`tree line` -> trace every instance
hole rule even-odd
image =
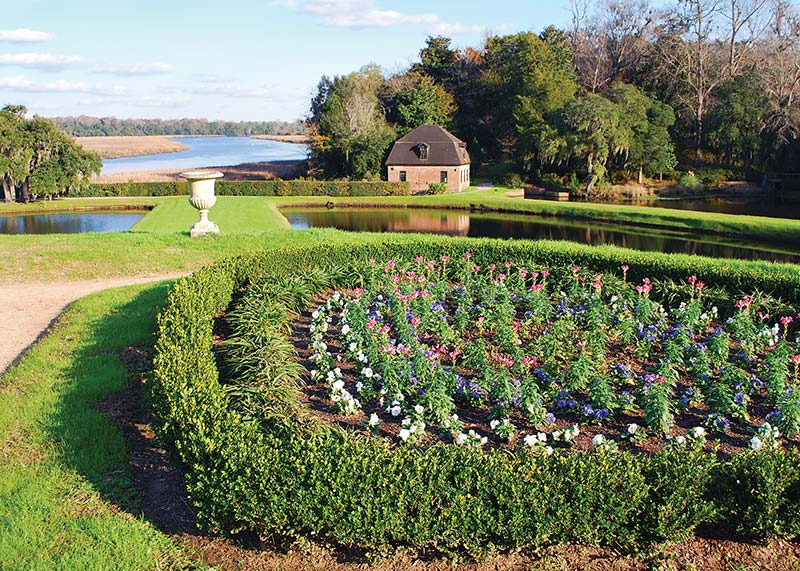
[[[320,79],[307,120],[312,140],[311,166],[320,177],[377,178],[393,139],[422,124],[439,123],[467,143],[474,165],[510,161],[521,176],[533,181],[559,180],[589,190],[601,179],[637,179],[669,173],[679,164],[686,167],[714,164],[751,175],[764,170],[797,171],[800,164],[800,12],[789,0],[679,0],[671,6],[656,9],[649,0],[571,0],[572,21],[566,30],[548,26],[540,35],[528,32],[488,37],[480,46],[454,49],[448,37],[428,37],[417,62],[401,73],[386,77],[375,64],[347,75]]]
[[[63,132],[51,121],[38,117],[26,119],[27,108],[20,105],[8,105],[0,109],[0,181],[2,185],[2,200],[6,202],[26,202],[35,198],[54,195],[79,185],[94,173],[99,173],[102,167],[102,160],[98,154],[84,150],[73,138]]]
[[[75,137],[86,136],[198,135],[247,136],[267,134],[301,134],[305,132],[305,125],[303,121],[286,122],[282,121],[211,121],[202,118],[166,119],[119,119],[115,117],[95,117],[82,115],[75,117],[54,117],[50,119],[66,133]]]

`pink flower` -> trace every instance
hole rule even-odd
[[[509,368],[513,366],[514,362],[513,360],[508,357],[504,355],[501,355],[498,359],[499,363],[504,366],[509,367]]]
[[[800,354],[794,354],[790,359],[793,364],[797,366],[798,365],[800,365]]]
[[[464,254],[464,258],[466,259],[470,259],[472,257],[472,253],[471,252],[467,252]]]
[[[379,331],[380,334],[385,334],[389,332],[390,331],[390,327],[387,325],[385,325],[381,327]]]
[[[477,273],[478,272],[480,271],[480,267],[478,266],[474,266],[473,269],[473,271]]]
[[[354,290],[354,294],[357,296],[361,296],[364,294],[364,290],[361,288],[355,288]]]
[[[366,324],[366,326],[369,330],[370,329],[374,328],[377,324],[377,322],[375,319],[370,319]]]
[[[521,326],[521,325],[520,321],[515,320],[512,324],[512,327],[516,330],[518,330]]]
[[[444,263],[448,262],[450,259],[450,257],[448,256],[440,256],[440,261]]]
[[[580,270],[581,268],[578,266],[576,266],[571,269],[571,270],[573,274],[577,274]]]
[[[416,325],[420,322],[420,318],[416,316],[414,317],[412,317],[411,322],[410,320],[411,325]]]
[[[535,292],[538,292],[542,290],[543,289],[543,285],[541,284],[535,284],[531,286],[531,290]]]
[[[696,283],[698,279],[696,275],[693,275],[688,278],[687,282],[692,285]]]
[[[780,318],[780,323],[785,326],[787,326],[795,320],[790,316],[785,316]]]
[[[370,259],[369,262],[370,266],[374,266],[376,265],[376,261],[373,257],[373,259]]]
[[[489,264],[491,265],[487,266],[487,269],[492,272],[496,269],[496,265],[494,264]]]
[[[456,358],[460,353],[460,351],[458,348],[454,348],[453,350],[448,353],[448,357],[452,360]]]
[[[745,297],[741,299],[736,301],[735,306],[740,309],[750,307],[754,301],[754,298],[750,296],[745,296]]]
[[[415,260],[417,263],[421,263],[422,262],[424,258],[421,256],[417,256],[415,259]]]
[[[485,319],[485,317],[483,316],[479,316],[477,320],[480,324],[484,323]]]
[[[498,281],[502,282],[503,281],[507,278],[506,274],[501,273],[499,274],[498,275]]]
[[[623,273],[627,273],[628,269],[629,271],[629,266],[627,264],[623,264],[621,267]]]
[[[522,358],[522,364],[528,367],[531,366],[536,366],[539,360],[535,357],[527,357],[527,356]]]
[[[509,268],[513,265],[512,262],[507,261],[503,264],[505,268]]]
[[[542,278],[547,278],[550,274],[549,270],[545,269],[546,270],[542,270],[541,275],[544,277]]]
[[[698,282],[695,284],[695,288],[699,290],[700,290],[704,289],[705,285],[704,282]]]

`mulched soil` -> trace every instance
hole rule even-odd
[[[697,537],[637,557],[622,557],[611,549],[591,546],[561,545],[535,551],[492,555],[479,562],[454,561],[401,550],[383,557],[368,557],[332,547],[312,544],[296,545],[248,534],[227,538],[209,535],[198,528],[187,493],[182,469],[174,464],[158,442],[150,426],[150,415],[144,401],[142,383],[151,366],[151,353],[135,346],[119,352],[120,359],[130,371],[131,381],[128,390],[103,400],[96,405],[122,430],[127,442],[135,489],[135,515],[141,515],[178,544],[199,564],[226,571],[252,570],[383,571],[414,569],[422,571],[456,570],[475,571],[515,571],[532,570],[573,571],[634,571],[669,570],[748,571],[753,570],[796,571],[800,570],[800,543],[779,541],[763,544],[744,541],[725,528],[699,529]],[[131,511],[127,505],[119,510]]]

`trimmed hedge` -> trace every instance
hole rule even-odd
[[[187,485],[201,523],[215,531],[255,530],[263,534],[316,537],[366,549],[406,546],[443,552],[464,551],[476,555],[494,549],[511,549],[563,542],[605,544],[632,551],[647,543],[676,540],[692,534],[696,526],[723,518],[738,521],[740,531],[755,538],[800,536],[800,456],[781,450],[743,453],[726,462],[703,452],[666,450],[652,456],[622,452],[562,453],[550,457],[523,450],[513,452],[438,445],[425,449],[394,447],[387,442],[304,421],[303,417],[259,420],[233,406],[230,391],[220,383],[213,347],[213,318],[230,305],[235,293],[250,285],[292,275],[299,279],[315,268],[339,268],[371,259],[408,259],[473,252],[473,260],[480,265],[509,259],[551,267],[576,263],[611,272],[624,262],[632,266],[628,276],[673,277],[679,280],[696,273],[710,286],[800,292],[800,273],[794,268],[594,248],[561,243],[523,243],[431,237],[376,245],[332,245],[324,249],[290,248],[254,257],[229,259],[203,269],[176,284],[159,319],[154,368],[149,391],[160,436],[173,447],[186,467]],[[266,399],[291,398],[291,392],[279,391],[263,393]],[[270,378],[261,378],[262,386],[269,386]]]
[[[260,181],[221,181],[216,182],[215,193],[220,196],[398,196],[410,194],[409,182],[365,181],[278,180]],[[189,189],[188,184],[182,180],[172,182],[136,182],[114,183],[95,183],[69,193],[70,197],[139,197],[188,195]]]

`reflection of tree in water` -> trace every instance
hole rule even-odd
[[[800,262],[800,256],[759,249],[730,239],[692,234],[681,236],[638,227],[537,217],[529,215],[466,214],[457,212],[416,209],[364,209],[286,211],[294,228],[321,227],[335,227],[343,230],[381,232],[387,231],[434,233],[475,237],[566,240],[594,245],[609,244],[639,250],[690,254],[717,257]]]
[[[5,216],[0,216],[0,234],[37,234],[103,232],[115,232],[126,231],[144,215],[137,213],[116,213],[49,214]]]

